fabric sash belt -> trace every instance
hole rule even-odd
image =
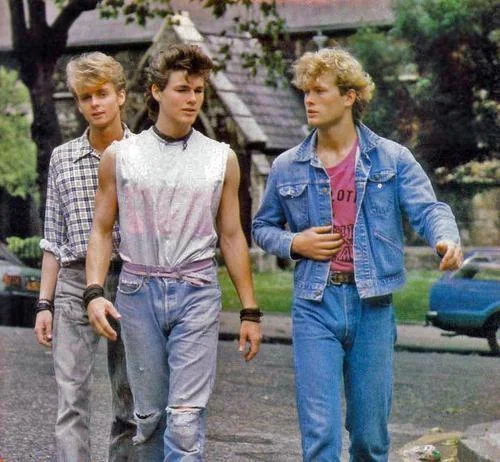
[[[211,258],[206,259],[186,264],[179,268],[170,268],[159,266],[153,266],[124,262],[123,266],[123,270],[129,273],[142,276],[176,279],[183,280],[197,286],[202,286],[209,282],[213,282],[211,278],[200,274],[200,271],[210,268],[214,265],[213,259]]]

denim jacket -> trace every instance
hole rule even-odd
[[[356,127],[360,146],[355,171],[356,209],[353,242],[354,273],[358,291],[362,299],[389,294],[403,286],[405,281],[404,256],[404,242],[402,214],[406,215],[414,229],[433,249],[438,241],[446,239],[459,243],[459,235],[453,214],[449,206],[437,200],[428,177],[407,148],[377,135],[361,123]],[[328,176],[315,153],[316,131],[313,131],[302,143],[278,156],[273,163],[262,202],[253,222],[253,236],[257,244],[266,251],[282,258],[291,258],[291,247],[294,236],[307,228],[332,224],[331,190]],[[303,258],[296,262],[294,277],[294,297],[320,301],[328,279],[330,263]]]

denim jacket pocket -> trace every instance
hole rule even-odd
[[[284,205],[288,223],[293,231],[304,229],[307,225],[308,212],[307,203],[307,183],[303,183],[299,184],[286,184],[277,186],[278,192]]]
[[[137,275],[123,271],[122,271],[119,282],[117,290],[122,294],[127,295],[133,295],[137,293],[141,288],[144,284],[145,276]]]
[[[383,277],[389,277],[398,274],[403,270],[404,264],[404,259],[403,244],[395,241],[385,234],[384,234],[378,230],[374,230],[373,234],[378,242],[378,246],[375,242],[374,251],[374,257],[377,263],[376,268],[378,276]]]
[[[367,180],[366,195],[370,213],[377,215],[385,215],[395,208],[395,189],[396,175],[394,170],[387,169],[377,171],[371,172]]]

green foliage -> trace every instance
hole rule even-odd
[[[448,183],[452,183],[472,185],[500,185],[500,159],[490,159],[483,161],[471,161],[459,166],[452,170],[447,169],[444,167],[438,168],[435,172],[438,182],[443,184]]]
[[[8,249],[16,255],[17,257],[30,266],[37,266],[41,260],[42,256],[42,251],[39,245],[41,238],[40,236],[32,236],[24,239],[16,236],[11,236],[6,239]]]
[[[197,0],[204,8],[210,10],[214,18],[221,18],[231,11],[239,13],[233,19],[233,25],[230,31],[223,31],[223,36],[229,33],[260,39],[260,46],[258,51],[250,53],[241,53],[245,68],[250,69],[252,73],[256,74],[259,67],[267,68],[267,84],[274,85],[280,84],[285,68],[285,62],[282,54],[278,49],[278,44],[286,35],[286,23],[279,15],[276,6],[276,0],[263,0],[257,3],[250,0]],[[171,0],[102,0],[98,6],[102,18],[116,18],[122,13],[128,23],[134,22],[146,27],[147,21],[155,17],[167,17],[173,25],[176,21],[171,19],[177,11],[171,6]],[[215,58],[216,69],[223,69],[226,62],[231,59],[232,52],[231,47],[223,45]],[[58,0],[61,7],[65,0]]]
[[[396,21],[394,31],[396,35],[410,44],[420,76],[415,93],[416,113],[421,123],[419,130],[419,150],[431,167],[444,166],[450,168],[475,158],[483,158],[499,152],[498,129],[496,125],[500,110],[498,99],[498,76],[500,72],[498,59],[500,12],[497,0],[396,0]]]
[[[363,121],[378,133],[382,135],[403,143],[408,141],[413,136],[415,121],[414,107],[412,91],[413,87],[404,77],[410,72],[414,72],[410,59],[411,53],[407,43],[398,39],[391,33],[381,32],[371,28],[363,28],[349,38],[347,45],[353,53],[361,62],[376,84],[375,95]]]
[[[0,67],[0,187],[5,189],[11,196],[20,196],[24,198],[28,195],[33,195],[36,189],[36,148],[30,137],[29,121],[25,111],[29,108],[29,98],[27,89],[18,81],[16,72]]]

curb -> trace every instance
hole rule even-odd
[[[465,433],[464,437],[459,440],[457,448],[457,456],[459,462],[496,462],[500,460],[500,421],[487,423],[470,426]]]

